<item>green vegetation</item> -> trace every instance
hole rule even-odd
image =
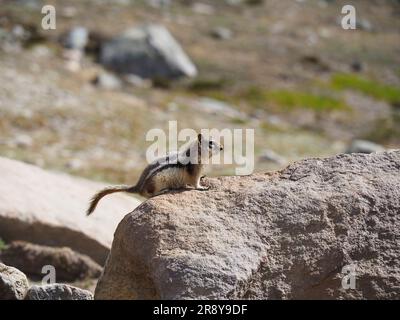
[[[285,90],[266,91],[256,87],[250,87],[242,96],[242,98],[251,104],[256,107],[261,107],[267,104],[273,104],[287,109],[302,108],[310,109],[316,111],[320,111],[343,110],[348,109],[348,106],[341,100],[328,95],[316,94],[306,92]]]
[[[241,98],[249,103],[255,107],[263,107],[267,101],[266,91],[258,87],[254,86],[250,87],[241,94]]]
[[[397,87],[379,83],[379,82],[373,80],[365,79],[353,74],[348,74],[340,73],[332,76],[330,85],[333,89],[342,90],[348,89],[358,91],[366,95],[368,95],[377,99],[385,101],[392,104],[396,104],[400,103],[400,88]]]
[[[302,92],[288,91],[282,90],[280,91],[270,92],[267,96],[271,101],[276,103],[281,106],[290,108],[297,107],[302,107],[312,109],[316,111],[332,110],[345,109],[346,105],[341,101],[335,98],[328,96],[322,95],[318,95]]]
[[[195,83],[193,91],[212,98],[236,105],[244,103],[254,108],[262,108],[277,107],[281,110],[285,111],[300,108],[308,109],[319,112],[338,110],[350,110],[349,106],[341,99],[331,95],[328,93],[320,93],[318,94],[305,91],[295,90],[268,90],[255,86],[251,86],[240,92],[228,94],[218,88],[217,83],[200,82],[199,84]]]
[[[246,124],[247,122],[246,120],[241,118],[235,117],[231,119],[231,122],[234,124],[243,125],[241,124]]]
[[[259,5],[263,4],[264,0],[246,0],[246,4],[251,5]]]
[[[228,82],[224,79],[201,79],[201,78],[193,81],[189,86],[189,90],[196,92],[202,92],[207,91],[220,90],[224,89]]]
[[[0,251],[4,249],[5,249],[6,245],[4,241],[0,238]]]

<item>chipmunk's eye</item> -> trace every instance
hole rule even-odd
[[[209,141],[209,148],[211,149],[213,147],[214,143],[213,141]]]

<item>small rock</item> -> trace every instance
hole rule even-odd
[[[123,79],[129,84],[135,87],[142,88],[150,88],[152,85],[152,81],[148,79],[144,79],[140,77],[133,74],[125,75]]]
[[[13,267],[7,266],[4,264],[0,263],[0,300],[20,300],[24,298],[29,286],[27,278],[22,272],[17,269]]]
[[[29,32],[25,30],[25,28],[21,25],[15,25],[12,29],[11,33],[15,40],[20,41],[26,41],[29,37],[30,36]]]
[[[48,46],[42,45],[37,45],[32,48],[32,54],[36,57],[42,58],[43,57],[48,57],[52,55],[52,51],[51,50]]]
[[[227,28],[223,27],[218,27],[214,29],[211,34],[214,38],[222,40],[228,40],[232,38],[233,34],[231,30]]]
[[[61,16],[63,16],[65,18],[72,18],[77,15],[78,10],[73,6],[67,6],[63,8],[61,12]]]
[[[319,57],[314,55],[306,55],[302,57],[301,57],[300,61],[302,65],[302,67],[307,69],[314,70],[317,72],[326,72],[330,71],[330,68],[328,64]]]
[[[121,88],[122,83],[120,79],[116,76],[110,73],[102,72],[104,73],[99,74],[94,81],[95,84],[99,87],[103,89],[109,90],[113,90]]]
[[[291,126],[286,122],[279,116],[273,115],[271,115],[267,117],[266,116],[266,120],[267,124],[278,127],[282,128],[286,128],[286,129]]]
[[[32,164],[33,164],[39,167],[44,167],[45,165],[45,160],[42,158],[37,158],[35,159],[31,162],[26,162]]]
[[[85,166],[85,162],[83,160],[79,159],[70,159],[66,164],[66,168],[67,168],[71,170],[77,170],[81,169]]]
[[[363,64],[359,61],[353,61],[350,66],[352,71],[357,72],[361,72],[363,69]]]
[[[79,49],[65,49],[63,52],[63,56],[66,61],[66,69],[73,72],[79,71],[81,68],[81,61],[83,57],[83,51]]]
[[[372,31],[373,29],[373,27],[370,21],[366,19],[357,19],[356,24],[356,28],[358,28],[367,31]]]
[[[15,146],[19,148],[28,148],[32,146],[33,142],[32,138],[29,135],[25,134],[20,134],[15,137],[14,142]]]
[[[178,104],[175,102],[169,102],[167,105],[167,110],[170,112],[175,112],[179,110],[179,104]]]
[[[272,150],[268,149],[265,149],[259,158],[260,161],[265,162],[272,162],[281,165],[283,165],[287,163],[287,160],[283,157],[278,154]]]
[[[202,98],[193,105],[198,109],[198,110],[214,114],[222,114],[226,116],[231,117],[245,118],[245,115],[241,112],[237,110],[232,106],[225,102],[206,97]]]
[[[363,140],[353,140],[351,144],[345,152],[346,153],[371,153],[385,151],[384,147],[378,144],[369,141]]]
[[[192,6],[192,10],[194,13],[206,15],[210,15],[214,14],[214,10],[215,11],[213,6],[205,3],[195,2]]]
[[[319,36],[323,38],[330,38],[332,35],[332,31],[331,33],[330,29],[326,28],[320,28],[319,31]]]
[[[57,280],[66,281],[73,281],[91,278],[96,278],[100,276],[102,269],[97,263],[87,256],[76,252],[67,247],[53,247],[37,245],[22,241],[14,241],[1,252],[1,259],[2,261],[19,269],[30,276],[37,277],[43,277],[42,268],[46,265],[51,265],[55,267]]]
[[[64,46],[69,49],[74,49],[83,50],[87,44],[89,38],[89,34],[88,30],[84,27],[76,27],[74,28],[68,32],[64,41]]]
[[[29,27],[25,27],[22,25],[18,24],[14,25],[10,31],[0,28],[0,47],[7,52],[17,52],[21,50],[23,45],[27,43],[32,37],[35,30],[33,27],[29,31]]]
[[[93,300],[93,294],[89,291],[68,285],[55,283],[56,284],[52,284],[41,286],[34,285],[29,289],[26,295],[25,300]]]

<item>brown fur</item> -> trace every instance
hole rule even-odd
[[[217,143],[206,140],[199,133],[197,141],[192,143],[184,153],[187,157],[191,157],[190,152],[193,148],[197,150],[198,161],[185,164],[179,161],[175,162],[168,162],[175,156],[169,155],[164,158],[164,162],[155,161],[147,166],[141,175],[137,184],[133,186],[122,186],[110,187],[100,191],[92,198],[90,205],[87,211],[87,215],[90,215],[95,209],[99,201],[106,195],[119,192],[137,193],[144,197],[149,198],[165,192],[169,190],[185,188],[191,186],[198,190],[205,190],[206,188],[202,187],[200,183],[200,178],[203,167],[201,153],[210,157],[213,152],[223,150]],[[190,158],[192,160],[197,158]]]
[[[134,187],[130,186],[116,186],[114,187],[110,187],[102,190],[95,194],[92,199],[90,203],[90,205],[87,211],[87,215],[90,215],[95,209],[99,201],[106,195],[118,192],[134,192]]]

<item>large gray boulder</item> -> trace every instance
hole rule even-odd
[[[72,286],[64,284],[55,283],[51,284],[40,286],[35,285],[30,287],[25,296],[25,300],[93,300],[93,294],[89,291],[85,290]]]
[[[20,300],[24,299],[24,298],[29,286],[27,278],[24,273],[13,267],[8,266],[0,262],[0,300]]]
[[[69,247],[76,251],[87,255],[101,265],[104,263],[112,243],[113,234],[118,223],[126,213],[130,212],[141,202],[137,199],[120,194],[111,196],[103,200],[92,216],[86,217],[86,211],[90,198],[100,189],[104,188],[104,184],[97,183],[64,174],[46,171],[38,167],[13,160],[0,157],[0,234],[3,240],[10,242],[14,240],[22,240],[38,244],[63,247]]]
[[[310,159],[294,163],[279,172],[208,179],[204,182],[211,187],[209,191],[187,191],[164,195],[148,200],[121,221],[117,229],[104,272],[96,287],[95,299],[239,299],[399,299],[400,292],[400,151],[370,154],[340,155],[325,159]]]
[[[17,268],[29,276],[42,278],[44,275],[42,270],[44,266],[49,265],[53,266],[56,271],[56,277],[57,281],[73,281],[91,278],[98,278],[102,271],[102,267],[95,262],[90,257],[76,252],[67,247],[52,247],[33,244],[22,241],[14,241],[0,252],[0,260],[7,264]]]
[[[191,77],[196,76],[197,72],[196,68],[183,50],[166,28],[160,25],[152,24],[129,29],[121,35],[103,44],[101,48],[100,58],[100,62],[114,71],[123,74],[134,74],[143,78],[149,79],[162,78],[170,79],[185,76]]]

